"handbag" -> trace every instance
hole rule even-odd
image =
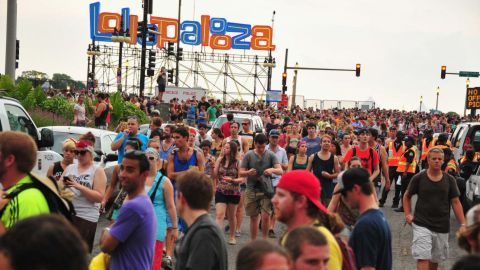
[[[273,185],[273,183],[271,177],[263,175],[262,175],[258,177],[261,184],[262,190],[265,196],[269,198],[271,198],[274,196],[275,192]]]

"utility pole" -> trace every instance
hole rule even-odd
[[[438,107],[439,97],[440,88],[438,87],[437,86],[436,99],[436,111],[438,111]]]
[[[15,82],[16,60],[16,44],[17,36],[16,38],[17,20],[17,0],[8,0],[7,9],[6,41],[5,62],[5,74],[9,76]]]
[[[175,86],[177,86],[178,88],[179,82],[179,68],[180,54],[179,56],[180,50],[180,28],[181,22],[180,24],[181,16],[181,10],[182,0],[179,0],[178,14],[178,18],[177,37],[177,42],[176,61],[176,71]]]

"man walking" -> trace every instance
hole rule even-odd
[[[412,178],[403,198],[403,206],[406,222],[413,226],[413,235],[412,254],[417,263],[417,270],[434,270],[438,268],[438,263],[444,261],[448,256],[448,237],[450,229],[450,207],[452,207],[456,217],[461,226],[465,226],[465,222],[463,210],[459,198],[459,192],[455,178],[442,171],[441,167],[443,163],[444,155],[442,149],[432,148],[428,152],[426,158],[428,165],[427,170],[423,171]],[[417,201],[413,217],[411,213],[411,197],[417,194]]]
[[[288,168],[288,159],[287,154],[284,148],[280,147],[278,144],[280,133],[275,129],[270,131],[269,138],[269,143],[266,148],[268,150],[272,152],[276,155],[277,159],[281,165],[282,171],[286,171]],[[275,225],[276,218],[274,212],[272,212],[270,220],[270,225],[269,229],[268,234],[271,239],[276,237],[274,229]],[[280,179],[281,175],[272,174],[272,183],[274,188],[276,188]]]
[[[156,234],[156,219],[153,207],[150,199],[145,192],[145,183],[146,179],[149,174],[150,164],[145,154],[137,151],[131,151],[126,153],[120,167],[120,172],[119,177],[124,191],[127,192],[127,199],[120,209],[118,217],[115,223],[110,227],[104,229],[100,242],[100,247],[103,252],[111,254],[109,269],[129,269],[150,270],[152,267]]]
[[[316,153],[320,151],[321,148],[320,143],[321,145],[321,140],[318,136],[316,130],[316,125],[313,123],[308,123],[307,126],[307,130],[308,134],[306,138],[305,136],[302,141],[305,141],[307,145],[307,156],[309,157]]]
[[[19,193],[15,198],[10,200],[7,195],[15,190],[25,184],[32,184],[33,182],[29,174],[36,164],[37,150],[36,144],[30,136],[21,132],[5,131],[0,133],[0,181],[4,191],[0,191],[0,235],[1,235],[19,221],[29,217],[51,212],[43,194],[38,188],[28,188]]]
[[[397,171],[399,162],[402,156],[406,149],[403,141],[404,135],[402,131],[397,131],[395,140],[390,142],[387,147],[388,157],[388,168],[389,178],[392,182],[391,183],[395,185],[395,195],[393,201],[392,208],[397,208],[401,198],[400,196],[401,184],[397,184],[398,177],[402,175]],[[379,206],[382,207],[386,202],[389,190],[384,189],[381,197],[379,201]]]
[[[214,270],[224,270],[228,269],[228,257],[226,244],[222,233],[219,228],[208,214],[209,207],[213,197],[213,188],[212,183],[208,176],[199,171],[189,171],[178,177],[177,184],[176,204],[180,216],[188,224],[188,229],[183,237],[179,240],[178,247],[175,251],[176,263],[175,270],[195,269]]]
[[[246,215],[250,217],[250,235],[252,240],[256,240],[258,229],[259,216],[261,213],[262,231],[263,239],[266,239],[269,227],[269,221],[272,210],[270,198],[266,194],[261,182],[264,177],[268,178],[263,180],[267,181],[274,174],[281,175],[283,171],[279,162],[275,154],[266,150],[267,137],[262,133],[258,133],[254,139],[255,149],[248,152],[242,161],[239,171],[239,177],[247,177],[247,185],[245,195],[245,207]]]
[[[405,139],[405,146],[406,150],[402,155],[399,161],[397,169],[397,173],[401,174],[401,191],[400,198],[402,198],[406,191],[411,179],[416,173],[418,171],[416,150],[414,146],[414,138],[408,135]],[[404,212],[403,207],[398,207],[400,208],[394,209],[395,212]],[[396,193],[397,195],[397,190]]]
[[[141,147],[142,151],[146,150],[148,143],[148,138],[146,135],[138,133],[139,127],[139,122],[137,117],[132,116],[127,119],[127,129],[117,134],[111,146],[112,151],[118,151],[118,163],[122,162],[125,150],[124,149],[127,141],[131,138],[138,138],[142,143]]]
[[[328,225],[340,232],[344,227],[336,223],[336,219],[331,219],[326,208],[320,201],[320,184],[317,178],[312,174],[304,170],[294,170],[283,175],[277,187],[275,195],[272,199],[272,203],[274,207],[277,219],[287,226],[287,233],[281,237],[280,244],[284,246],[289,237],[289,233],[302,226],[310,226],[314,227],[326,237],[328,243],[330,254],[330,259],[328,263],[328,268],[333,270],[342,269],[343,256],[339,245],[333,234],[338,232],[332,232],[319,220],[329,220],[333,221]]]
[[[383,213],[378,208],[376,200],[372,195],[375,192],[374,187],[369,178],[369,174],[364,168],[353,168],[344,172],[342,176],[341,186],[336,193],[340,193],[345,199],[348,205],[352,208],[358,208],[360,213],[350,238],[349,243],[353,250],[356,256],[356,264],[359,269],[392,269],[392,242],[391,232],[387,221]]]
[[[379,172],[379,158],[377,152],[372,149],[368,144],[369,136],[370,136],[367,129],[361,129],[358,133],[359,146],[355,146],[350,149],[345,156],[343,161],[346,167],[349,160],[354,156],[358,156],[361,160],[363,168],[367,170],[370,174],[370,180],[373,182],[376,177],[378,176]]]

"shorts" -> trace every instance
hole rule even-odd
[[[272,206],[271,199],[266,196],[261,192],[257,192],[250,190],[246,190],[245,193],[244,197],[245,203],[244,201],[246,215],[251,217],[252,216],[256,216],[261,213],[266,213],[271,214],[272,212]]]
[[[87,244],[89,253],[91,253],[93,249],[94,240],[96,232],[97,226],[97,222],[92,222],[76,216],[74,216],[72,220],[72,223],[74,226],[78,231],[80,235]]]
[[[412,223],[413,231],[412,256],[416,260],[428,260],[434,263],[439,263],[447,259],[449,246],[448,245],[448,233],[439,233],[433,232],[426,228]]]
[[[240,196],[234,195],[227,195],[217,191],[215,194],[215,203],[235,204],[239,204],[240,200]]]
[[[246,185],[247,184],[243,183],[241,184],[240,185],[240,191],[243,192],[246,190]]]

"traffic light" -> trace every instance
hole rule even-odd
[[[172,42],[168,42],[167,45],[167,52],[168,56],[172,56],[175,55],[174,50],[174,43]]]
[[[148,28],[144,28],[144,26],[143,21],[139,21],[138,24],[137,33],[137,37],[142,38],[145,32],[147,32]]]
[[[173,83],[174,75],[174,69],[172,68],[173,69],[169,69],[167,70],[168,82]]]
[[[356,68],[355,73],[356,71],[356,77],[359,77],[360,76],[361,64],[356,64]]]
[[[446,66],[442,66],[441,69],[441,79],[445,79],[446,73]]]
[[[156,53],[155,51],[151,50],[150,51],[148,59],[147,76],[147,77],[151,77],[154,76],[155,69]]]
[[[284,72],[282,74],[282,91],[285,93],[287,90],[287,74],[288,73]]]
[[[183,60],[183,48],[178,47],[177,52],[178,61],[179,60]]]

